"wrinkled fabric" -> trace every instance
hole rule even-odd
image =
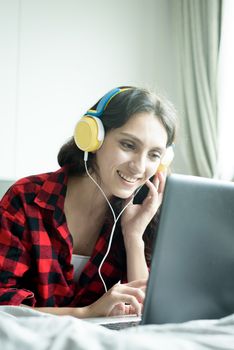
[[[42,313],[29,308],[10,306],[0,306],[0,348],[6,350],[11,350],[15,349],[20,350],[73,350],[86,349],[105,350],[109,349],[116,350],[132,349],[159,350],[234,350],[234,314],[219,320],[202,320],[194,321],[178,324],[174,324],[139,326],[119,331],[109,330],[101,326],[88,323],[87,321],[74,318],[70,316],[56,316]]]

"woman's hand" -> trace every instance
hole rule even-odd
[[[78,318],[83,318],[105,316],[121,315],[132,314],[136,314],[140,315],[142,312],[143,304],[145,296],[146,280],[137,280],[124,284],[116,284],[94,303],[88,306],[82,307],[31,307],[21,304],[21,306],[32,308],[41,312],[57,315],[69,315]]]
[[[121,222],[122,230],[125,242],[127,239],[128,241],[133,239],[135,241],[138,237],[141,241],[144,232],[147,226],[157,211],[162,202],[163,196],[164,186],[165,188],[166,175],[160,172],[155,175],[152,183],[149,179],[146,182],[147,187],[148,185],[149,191],[147,195],[142,204],[135,204],[131,203],[124,211],[122,215]]]
[[[130,314],[134,314],[141,315],[145,296],[146,280],[137,280],[129,283],[123,284],[116,284],[109,290],[100,298],[95,302],[87,307],[86,313],[85,317],[108,316]]]

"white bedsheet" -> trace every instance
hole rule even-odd
[[[202,350],[206,349],[225,350],[234,350],[234,314],[219,320],[204,320],[194,321],[178,324],[173,324],[140,326],[120,331],[114,331],[103,328],[102,326],[91,324],[85,321],[68,316],[56,316],[44,314],[34,310],[22,307],[6,306],[0,306],[0,349],[3,350],[69,350],[110,350],[136,350],[140,349],[151,350]]]

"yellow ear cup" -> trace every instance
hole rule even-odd
[[[167,170],[167,166],[161,163],[160,164],[158,168],[157,167],[157,172],[165,172]]]
[[[169,146],[166,151],[165,154],[161,160],[160,164],[157,170],[157,172],[165,172],[171,163],[174,157],[174,155],[173,146]]]
[[[77,147],[83,151],[91,152],[95,151],[100,148],[101,145],[103,141],[103,136],[101,139],[99,136],[100,134],[99,129],[99,125],[96,120],[96,118],[90,116],[86,116],[81,118],[81,119],[77,124],[75,128],[74,135],[74,139],[77,146]]]

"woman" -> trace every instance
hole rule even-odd
[[[152,240],[151,225],[161,203],[165,181],[165,173],[156,172],[167,149],[175,140],[176,118],[174,110],[169,103],[146,90],[134,87],[121,88],[114,89],[107,94],[78,122],[74,136],[61,149],[58,155],[58,161],[61,168],[55,172],[31,176],[20,180],[13,185],[4,196],[0,204],[0,304],[23,305],[33,306],[41,311],[62,315],[70,315],[81,317],[134,313],[140,314],[144,299],[144,291],[150,263],[150,253]],[[137,189],[145,183],[148,188],[148,193],[142,204],[133,204],[133,196]],[[98,133],[97,140],[89,147],[87,140],[90,136],[90,130]],[[98,124],[101,131],[93,130],[92,124]],[[148,180],[153,177],[153,181]]]

